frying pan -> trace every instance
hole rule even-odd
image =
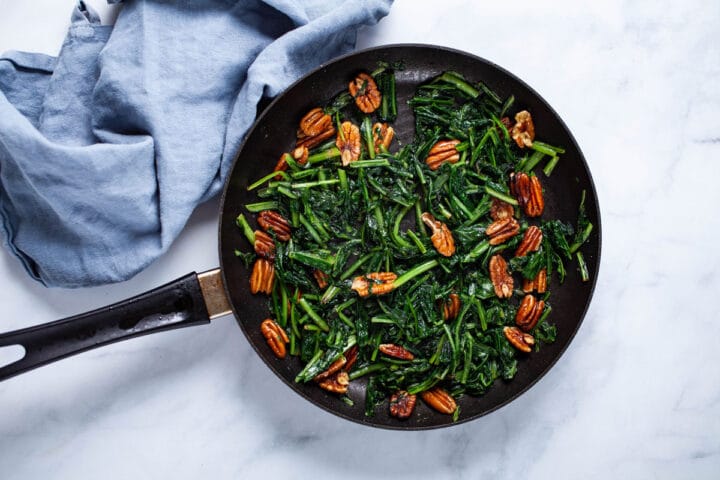
[[[23,358],[0,369],[0,381],[56,360],[100,346],[146,334],[207,323],[212,319],[232,312],[253,348],[273,372],[291,388],[311,402],[334,414],[365,425],[404,430],[435,428],[475,419],[506,404],[531,387],[553,366],[570,343],[581,323],[593,293],[600,257],[600,220],[596,192],[584,157],[567,127],[550,106],[531,88],[509,72],[486,60],[460,51],[428,45],[393,45],[369,49],[338,58],[303,77],[274,100],[260,116],[246,137],[227,179],[220,208],[219,253],[221,268],[200,274],[192,273],[156,289],[107,307],[61,320],[0,335],[0,346],[22,345],[26,352]],[[359,379],[351,383],[348,395],[355,403],[351,406],[313,384],[298,384],[293,381],[302,366],[296,358],[276,359],[260,332],[259,325],[269,314],[267,297],[251,294],[248,287],[249,271],[233,252],[245,241],[234,220],[245,204],[255,201],[254,193],[246,190],[250,183],[271,171],[280,154],[293,148],[298,120],[311,108],[323,104],[347,86],[357,73],[374,69],[378,61],[402,62],[404,69],[396,72],[399,115],[394,125],[397,138],[406,143],[412,141],[414,121],[406,102],[419,84],[445,71],[457,71],[472,81],[482,81],[504,98],[512,94],[516,99],[514,109],[527,109],[532,113],[538,138],[551,144],[564,146],[566,152],[550,178],[543,178],[546,205],[544,216],[574,223],[582,191],[587,191],[586,209],[595,229],[583,249],[592,280],[582,283],[578,272],[571,267],[563,285],[551,284],[553,312],[549,319],[556,324],[558,333],[556,341],[531,354],[520,358],[516,377],[510,381],[499,381],[482,397],[463,396],[458,401],[461,417],[454,423],[450,416],[437,413],[419,402],[411,419],[402,422],[389,416],[387,401],[378,407],[373,417],[364,414],[364,380]]]

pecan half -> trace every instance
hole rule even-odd
[[[347,393],[349,382],[350,382],[348,373],[344,371],[339,371],[334,375],[318,382],[319,387],[323,389],[332,393],[343,394]]]
[[[497,220],[490,224],[486,229],[485,233],[490,237],[489,241],[490,245],[498,245],[518,234],[520,229],[520,225],[514,217],[509,217],[503,219]]]
[[[320,289],[325,289],[328,285],[328,275],[320,270],[316,268],[313,272],[313,275]]]
[[[371,294],[380,295],[388,293],[394,289],[394,282],[397,278],[396,274],[392,272],[374,272],[361,276],[355,277],[352,282],[351,289],[356,291],[360,297],[366,297]]]
[[[425,161],[431,170],[437,170],[444,163],[448,162],[453,164],[460,160],[460,154],[455,147],[461,142],[455,139],[451,140],[445,139],[447,140],[441,140],[434,144],[428,153],[428,156]]]
[[[496,198],[493,198],[490,209],[490,215],[492,219],[496,221],[515,216],[514,215],[514,207],[510,204]]]
[[[515,115],[515,124],[510,131],[510,134],[513,139],[520,148],[531,147],[535,136],[535,130],[531,115],[528,111],[524,110],[519,112]]]
[[[435,387],[435,388],[419,393],[424,402],[437,411],[444,414],[453,414],[457,408],[457,405],[453,397],[443,389],[439,387]]]
[[[311,137],[316,136],[326,131],[333,126],[332,117],[324,112],[319,106],[310,110],[301,120],[299,126],[301,132],[306,136]]]
[[[349,372],[352,368],[352,366],[356,363],[358,356],[359,349],[357,345],[354,345],[347,350],[344,355],[347,360],[342,370]]]
[[[531,352],[532,347],[535,343],[534,337],[527,333],[522,332],[519,328],[507,326],[503,328],[503,333],[512,346],[521,351],[527,353]]]
[[[515,257],[522,257],[531,252],[537,251],[540,247],[543,237],[542,231],[536,226],[530,226],[525,232],[522,240],[515,252]]]
[[[524,171],[510,174],[510,188],[511,192],[516,198],[520,206],[528,217],[536,217],[541,215],[544,209],[544,201],[541,184],[537,176],[533,175],[529,177]]]
[[[281,241],[287,241],[290,239],[291,233],[289,222],[281,215],[278,212],[270,210],[265,210],[258,213],[257,221],[261,228],[267,232],[274,232],[277,239]]]
[[[454,239],[451,232],[445,223],[436,220],[429,212],[424,212],[421,216],[422,222],[432,230],[431,240],[436,250],[442,255],[446,257],[451,257],[455,252],[455,248]]]
[[[390,415],[400,419],[405,419],[410,417],[414,409],[416,402],[416,395],[412,395],[403,390],[399,390],[392,395],[390,399]]]
[[[355,125],[348,121],[342,123],[341,129],[336,138],[336,145],[341,153],[341,158],[343,166],[347,166],[352,162],[358,160],[361,152],[361,138],[359,128]]]
[[[453,320],[458,316],[461,306],[460,296],[455,293],[450,293],[447,300],[443,301],[443,316],[446,321]]]
[[[516,313],[515,321],[517,326],[526,331],[532,330],[536,325],[541,315],[545,305],[543,300],[537,300],[533,295],[527,294],[523,299]]]
[[[489,268],[490,278],[493,284],[496,295],[500,298],[510,298],[512,295],[514,284],[513,277],[508,273],[507,264],[502,255],[496,254],[489,260]]]
[[[354,80],[349,83],[349,91],[359,109],[365,113],[372,113],[380,106],[382,97],[374,78],[366,73],[360,73]]]
[[[254,264],[250,279],[250,291],[254,294],[260,293],[271,294],[274,285],[275,273],[273,263],[263,258],[258,258]]]
[[[530,294],[534,289],[538,293],[545,293],[547,288],[547,269],[541,269],[535,277],[536,278],[530,280],[526,279],[523,280],[523,291]]]
[[[409,351],[402,347],[394,344],[380,344],[378,349],[382,353],[387,356],[403,360],[410,360],[414,359],[414,355]]]
[[[256,230],[254,233],[255,238],[254,245],[254,249],[257,255],[272,261],[275,257],[275,245],[274,241],[272,237],[266,233],[260,230]]]
[[[325,113],[319,108],[314,108],[307,113],[301,121],[297,133],[297,147],[304,147],[310,149],[318,145],[324,141],[334,136],[336,131],[332,122],[331,116]]]
[[[326,370],[315,376],[313,380],[318,382],[328,378],[336,373],[342,369],[346,365],[347,361],[346,357],[342,354],[339,358],[332,363],[330,365]]]
[[[376,153],[380,153],[382,149],[388,150],[392,141],[394,137],[394,129],[386,123],[375,123],[372,127],[372,133],[373,141]]]
[[[262,322],[260,327],[262,335],[264,336],[269,346],[277,358],[284,358],[286,355],[286,343],[290,342],[286,333],[283,328],[273,320],[268,318]]]
[[[544,199],[541,185],[538,177],[534,175],[530,177],[530,198],[524,209],[527,216],[532,217],[538,217],[543,213],[544,207]]]

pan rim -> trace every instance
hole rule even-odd
[[[521,78],[493,62],[477,55],[459,49],[431,44],[415,43],[398,43],[376,46],[354,51],[334,58],[311,70],[287,87],[270,102],[256,119],[245,135],[235,155],[225,180],[219,208],[218,235],[218,253],[225,291],[230,303],[233,315],[243,332],[245,338],[268,368],[293,391],[314,405],[334,415],[361,425],[390,430],[412,431],[437,429],[459,425],[485,416],[506,406],[527,392],[547,375],[569,348],[583,323],[593,299],[602,263],[602,223],[599,198],[594,180],[584,154],[571,131],[564,120],[549,103],[537,91]],[[541,103],[567,133],[568,138],[578,153],[581,165],[587,174],[590,192],[595,203],[597,245],[595,273],[592,277],[587,299],[575,326],[569,334],[567,341],[559,350],[557,354],[542,371],[518,391],[499,403],[471,416],[461,418],[453,422],[429,425],[406,425],[401,422],[396,425],[382,424],[353,417],[338,409],[333,409],[311,398],[285,378],[262,355],[255,342],[251,341],[230,294],[229,283],[223,263],[222,229],[227,197],[233,175],[238,165],[239,159],[254,131],[260,125],[267,114],[297,85],[329,66],[349,59],[356,56],[395,49],[426,49],[455,54],[486,65],[523,86]]]

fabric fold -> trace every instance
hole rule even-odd
[[[135,275],[168,249],[197,205],[219,193],[242,139],[254,120],[257,105],[263,95],[274,96],[316,65],[354,49],[356,30],[363,25],[371,25],[387,14],[392,0],[309,0],[247,0],[243,1],[193,0],[178,3],[155,0],[126,1],[114,27],[100,25],[98,15],[81,2],[74,9],[68,33],[58,58],[12,51],[0,57],[0,215],[7,248],[19,258],[31,276],[49,286],[78,287],[122,281]]]

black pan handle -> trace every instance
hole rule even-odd
[[[0,368],[0,381],[60,359],[98,347],[138,336],[184,327],[209,323],[210,319],[230,311],[219,270],[199,274],[191,273],[165,285],[112,305],[60,320],[0,335],[0,347],[19,345],[25,349],[24,358]],[[218,311],[217,306],[225,300],[223,312]]]

